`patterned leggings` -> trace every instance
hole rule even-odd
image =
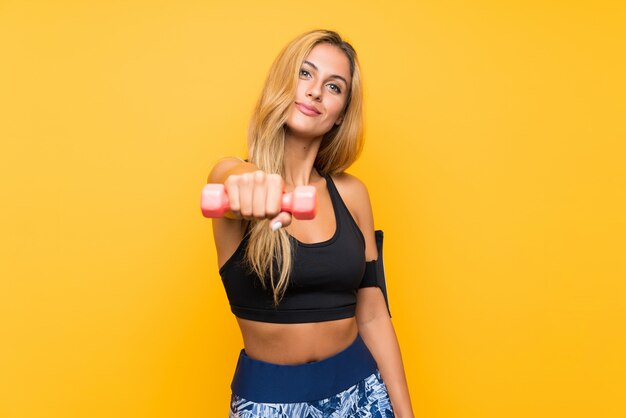
[[[347,348],[325,360],[299,365],[280,365],[250,358],[241,350],[231,387],[232,391],[229,414],[229,418],[393,418],[394,414],[388,393],[375,361],[361,337],[358,334],[356,340]]]
[[[346,418],[392,418],[394,415],[386,387],[378,371],[371,375],[355,385],[331,397],[317,401],[293,403],[256,403],[232,394],[229,414],[229,418]]]

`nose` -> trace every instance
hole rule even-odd
[[[321,89],[317,84],[313,83],[312,82],[306,94],[307,97],[313,100],[319,100],[321,93]]]

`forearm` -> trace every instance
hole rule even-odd
[[[386,316],[379,316],[369,322],[359,324],[359,332],[375,359],[377,363],[379,371],[387,388],[395,415],[399,418],[414,418],[413,414],[407,382],[397,337],[390,318]]]

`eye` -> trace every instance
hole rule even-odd
[[[306,70],[302,69],[300,69],[300,70],[300,75],[302,75],[307,76],[311,74]]]
[[[329,85],[331,88],[332,89],[338,93],[341,93],[341,89],[335,84],[329,84]]]

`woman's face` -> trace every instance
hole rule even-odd
[[[306,58],[300,68],[295,98],[286,123],[288,133],[298,137],[313,138],[321,137],[335,125],[339,125],[343,119],[343,113],[348,94],[351,81],[350,76],[350,64],[348,58],[342,50],[332,45],[323,43],[315,46]]]

